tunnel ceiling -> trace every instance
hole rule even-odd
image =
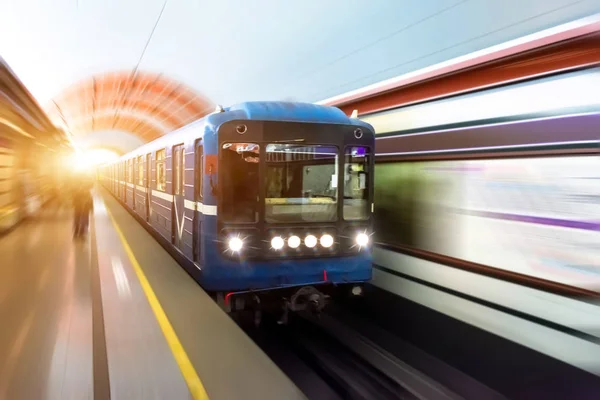
[[[191,122],[205,115],[214,109],[214,105],[185,84],[166,78],[163,74],[125,71],[119,71],[93,76],[71,86],[51,100],[46,106],[50,118],[58,124],[64,125],[70,133],[80,140],[86,135],[99,131],[125,131],[137,136],[144,142],[150,141]],[[121,149],[118,145],[115,149]]]
[[[336,0],[281,1],[277,0],[246,1],[148,0],[88,0],[53,2],[23,1],[0,1],[0,53],[40,103],[45,105],[52,118],[66,123],[76,139],[125,150],[156,137],[209,111],[214,103],[227,105],[246,100],[275,100],[290,99],[313,102],[413,71],[567,22],[600,12],[600,3],[595,0],[521,0],[518,7],[503,0],[432,0],[425,2],[410,0],[378,0],[371,2]],[[118,136],[113,132],[128,132],[134,139]]]

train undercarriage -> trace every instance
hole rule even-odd
[[[310,312],[314,314],[319,314],[325,309],[332,298],[347,297],[361,297],[363,293],[363,283],[358,283],[337,285],[316,285],[299,286],[282,289],[255,291],[231,292],[216,292],[216,302],[223,310],[235,318],[241,315],[252,315],[253,323],[257,326],[261,324],[263,313],[266,312],[279,315],[277,323],[283,325],[288,323],[289,312]]]

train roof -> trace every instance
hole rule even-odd
[[[271,121],[284,121],[305,122],[324,123],[345,124],[352,123],[349,117],[339,108],[308,103],[294,102],[268,101],[257,101],[255,102],[245,102],[234,105],[225,109],[226,112],[233,112],[232,119],[241,119]]]
[[[169,143],[173,143],[187,139],[189,128],[203,123],[217,127],[226,122],[234,120],[249,120],[318,123],[359,125],[373,130],[372,126],[360,120],[348,117],[342,110],[336,107],[300,102],[266,101],[252,101],[237,104],[224,108],[222,112],[215,112],[152,141],[122,156],[119,160],[125,160],[162,147],[167,147]]]

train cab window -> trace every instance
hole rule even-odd
[[[344,178],[344,187],[343,216],[345,220],[367,220],[369,217],[369,181],[372,179],[369,164],[370,153],[368,147],[347,147],[345,153]]]
[[[139,156],[137,159],[137,170],[138,180],[137,178],[138,183],[136,183],[140,186],[144,186],[144,176],[145,178],[144,171],[145,171],[144,158],[143,156]]]
[[[338,148],[334,146],[287,144],[269,144],[266,148],[266,178],[265,221],[270,223],[309,222],[324,222],[337,220],[338,176]]]
[[[258,221],[259,205],[259,167],[260,145],[251,143],[224,143],[221,150],[221,176],[219,182],[221,187],[222,199],[220,215],[224,221],[238,223],[252,223]]]
[[[167,152],[163,149],[156,152],[156,189],[162,191],[166,191],[166,169],[165,152]]]

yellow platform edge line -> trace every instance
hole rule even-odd
[[[175,332],[151,286],[145,275],[125,237],[112,214],[107,207],[107,212],[129,258],[151,307],[169,346],[179,367],[190,392],[194,400],[209,400],[208,395],[196,371]]]

